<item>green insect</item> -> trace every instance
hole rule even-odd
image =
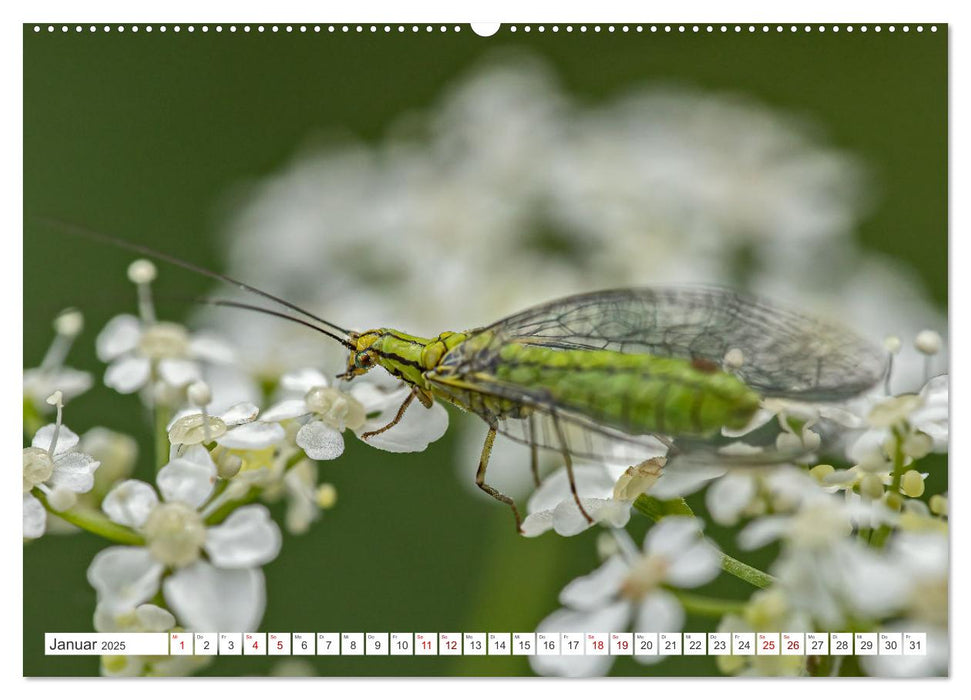
[[[718,288],[658,288],[618,289],[578,295],[542,304],[481,328],[423,338],[385,327],[355,333],[250,285],[143,246],[70,227],[71,231],[170,262],[273,301],[306,318],[231,300],[208,299],[207,303],[270,314],[308,326],[344,345],[349,351],[346,372],[340,377],[350,380],[380,366],[412,387],[391,423],[360,437],[365,440],[395,426],[415,399],[427,408],[440,400],[481,417],[489,426],[475,478],[476,486],[512,508],[518,530],[522,521],[515,501],[486,482],[487,467],[496,435],[501,433],[531,448],[533,476],[538,485],[537,450],[554,450],[563,456],[573,497],[582,514],[590,520],[579,499],[573,474],[573,458],[602,458],[620,444],[648,450],[663,442],[670,456],[689,451],[715,438],[722,430],[746,427],[765,398],[778,397],[811,402],[845,400],[876,384],[886,372],[885,355],[845,328],[765,302]]]

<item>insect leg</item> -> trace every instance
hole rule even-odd
[[[536,488],[541,485],[541,481],[538,470],[538,449],[535,438],[535,419],[533,414],[531,413],[528,420],[531,458],[531,470]]]
[[[580,511],[588,523],[594,523],[593,518],[587,513],[580,500],[577,490],[573,470],[572,460],[563,430],[556,413],[551,413],[550,415],[560,443],[563,456],[565,461],[565,465],[571,492]]]
[[[485,441],[481,455],[475,481],[476,485],[482,490],[497,500],[510,506],[513,512],[515,519],[516,527],[519,534],[524,534],[521,525],[522,521],[517,507],[513,499],[503,494],[493,487],[484,482],[488,463],[497,432],[496,428],[490,425]]]
[[[405,399],[399,408],[393,420],[383,427],[373,431],[364,432],[359,437],[364,440],[382,433],[388,430],[397,424],[402,418],[407,408],[414,399],[416,395],[414,389]]]

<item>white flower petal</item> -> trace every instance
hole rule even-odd
[[[55,458],[54,463],[54,470],[48,482],[50,486],[66,488],[77,493],[86,493],[94,487],[94,473],[100,465],[100,462],[85,454],[78,452],[71,452]]]
[[[245,401],[232,406],[219,416],[228,427],[233,427],[247,423],[256,419],[259,414],[259,408],[252,402]]]
[[[564,500],[573,498],[570,490],[568,475],[565,467],[561,467],[545,478],[541,484],[531,495],[526,505],[529,513],[555,509]],[[609,497],[613,491],[614,482],[602,465],[579,464],[574,467],[574,478],[579,495],[583,497],[603,499]]]
[[[907,603],[912,586],[909,576],[900,570],[899,565],[896,561],[867,547],[855,546],[849,550],[849,555],[841,558],[841,575],[845,582],[843,594],[854,612],[858,613],[866,619],[877,619],[887,617],[899,610]]]
[[[377,411],[385,412],[390,411],[395,411],[407,395],[409,389],[396,380],[394,384],[396,388],[392,390],[385,390],[378,386],[373,380],[377,375],[371,373],[363,380],[358,380],[351,383],[347,390],[349,394],[365,407],[366,412],[371,413]],[[385,418],[383,416],[377,420],[383,420],[385,424],[394,416],[393,412]]]
[[[219,569],[204,561],[198,561],[177,571],[166,579],[163,585],[164,597],[182,625],[188,630],[240,632],[253,631],[258,627],[265,608],[265,582],[261,569]]]
[[[675,596],[669,592],[658,589],[644,597],[637,610],[634,625],[634,631],[643,633],[680,632],[683,626],[685,615],[682,606]]]
[[[553,510],[545,510],[529,514],[523,521],[521,526],[523,536],[530,537],[535,537],[553,529]]]
[[[785,516],[765,516],[750,523],[738,533],[737,540],[740,547],[747,550],[756,549],[782,537],[788,528],[792,518]]]
[[[666,575],[666,581],[675,587],[690,588],[700,586],[712,580],[718,576],[721,566],[721,555],[714,545],[705,538],[701,537],[696,542],[677,554],[669,563]]]
[[[44,507],[37,498],[28,493],[23,495],[23,537],[33,539],[41,536],[45,533],[47,515]]]
[[[61,391],[65,403],[71,399],[87,391],[93,384],[93,378],[90,373],[68,367],[61,367],[49,370],[37,368],[25,370],[23,374],[23,393],[37,404],[41,404],[52,394],[56,391]]]
[[[869,455],[876,454],[883,456],[882,446],[884,442],[890,434],[888,430],[882,429],[871,429],[863,432],[852,444],[847,451],[847,456],[854,464],[858,464],[864,461]]]
[[[688,463],[674,459],[667,465],[658,481],[649,490],[647,494],[661,500],[668,500],[682,497],[698,490],[710,481],[723,475],[728,471],[724,466],[712,465],[701,465],[693,463]]]
[[[282,401],[272,406],[262,414],[261,420],[265,422],[277,421],[281,421],[298,417],[308,414],[310,412],[304,400],[302,399],[290,399]]]
[[[108,366],[104,376],[105,385],[122,394],[132,394],[146,384],[150,375],[150,362],[147,358],[130,355],[118,359]]]
[[[148,550],[142,547],[132,547],[114,546],[101,551],[94,558],[88,569],[87,576],[89,582],[97,592],[99,601],[112,610],[130,609],[152,598],[159,589],[159,582],[164,566],[153,559]]]
[[[629,603],[623,601],[595,611],[579,612],[560,608],[541,621],[537,627],[537,632],[559,633],[616,632],[625,629],[629,623],[631,612]],[[614,657],[589,655],[575,656],[562,655],[556,656],[537,656],[530,656],[530,665],[537,674],[545,676],[584,677],[595,677],[605,675],[614,662]]]
[[[207,529],[205,548],[212,563],[218,567],[229,568],[243,568],[262,565],[271,561],[278,555],[281,545],[281,534],[277,525],[270,517],[269,511],[262,505],[243,506],[230,514],[222,524]]]
[[[164,358],[158,362],[158,371],[160,378],[168,384],[175,387],[181,387],[201,379],[201,370],[197,363],[191,360],[175,358]]]
[[[204,368],[204,381],[209,385],[212,395],[212,400],[208,407],[211,412],[217,415],[235,405],[241,402],[260,403],[263,399],[262,390],[254,378],[243,369],[234,365],[208,364]]]
[[[142,323],[137,317],[127,314],[114,317],[110,320],[98,335],[96,341],[96,352],[99,359],[103,362],[110,362],[124,353],[135,349],[141,336],[142,330]]]
[[[116,632],[121,631],[121,625],[117,622],[120,615],[117,611],[111,609],[111,607],[104,604],[98,604],[93,615],[93,626],[95,631],[100,632]]]
[[[319,421],[311,421],[300,428],[296,436],[296,442],[312,460],[330,460],[338,457],[344,452],[344,441],[340,432]]]
[[[148,484],[142,481],[131,479],[117,484],[105,497],[101,505],[102,509],[114,522],[131,527],[138,528],[142,526],[152,511],[158,504],[158,497],[154,489]]]
[[[614,555],[609,558],[598,568],[589,574],[573,580],[561,591],[559,599],[562,604],[575,610],[593,610],[604,606],[615,597],[630,569],[627,564],[620,555]],[[591,629],[586,631],[600,631]]]
[[[602,523],[614,527],[622,527],[626,525],[630,517],[630,503],[611,499],[581,498],[581,502],[586,513],[594,520],[591,524],[583,514],[571,495],[567,499],[558,504],[553,513],[553,523],[554,529],[560,536],[572,536],[584,531],[595,524]]]
[[[175,617],[168,610],[152,604],[144,604],[137,607],[135,611],[140,632],[162,632],[170,630],[175,626],[176,622]]]
[[[128,609],[114,609],[102,603],[97,605],[93,619],[94,629],[99,632],[132,632],[136,633],[151,632],[163,632],[171,630],[176,624],[174,616],[168,611],[158,606],[148,603],[137,606],[134,610]]]
[[[256,450],[266,448],[283,441],[286,436],[286,430],[278,423],[269,423],[261,421],[237,426],[216,440],[217,444],[230,449]]]
[[[315,368],[304,368],[285,373],[280,379],[280,384],[283,389],[287,391],[298,392],[305,394],[315,387],[329,387],[330,383],[327,377],[321,372]]]
[[[713,520],[722,525],[728,526],[736,524],[742,512],[755,497],[757,484],[753,474],[745,472],[729,472],[712,484],[706,494],[706,503]]]
[[[100,664],[100,675],[104,677],[113,678],[131,678],[142,677],[146,672],[149,657],[137,656],[102,656]],[[112,659],[112,663],[106,663],[107,659]],[[155,657],[160,659],[165,657]]]
[[[684,624],[684,610],[678,601],[671,593],[661,590],[656,590],[646,596],[638,607],[635,618],[634,627],[635,632],[645,633],[672,632],[680,632]],[[664,659],[666,655],[656,656],[634,656],[635,661],[647,665],[652,665]]]
[[[188,461],[211,470],[212,474],[216,474],[216,467],[208,450],[203,445],[194,445],[185,450],[181,455],[181,459]]]
[[[216,478],[216,468],[210,457],[207,464],[191,458],[191,449],[182,456],[171,461],[158,472],[156,479],[159,490],[166,501],[179,501],[198,508],[207,500],[213,489]]]
[[[55,456],[63,453],[76,447],[79,441],[79,437],[66,426],[62,424],[58,432]],[[55,429],[56,424],[49,424],[40,428],[34,436],[31,445],[34,447],[45,450],[49,450]]]
[[[661,555],[673,560],[681,553],[700,538],[702,523],[695,518],[684,516],[669,516],[664,518],[650,529],[645,538],[643,548],[645,553]]]
[[[193,334],[189,341],[189,353],[193,358],[216,363],[228,364],[233,362],[235,358],[235,353],[232,346],[222,339],[212,334],[202,332]]]
[[[442,437],[448,426],[448,412],[437,402],[427,409],[416,400],[408,408],[399,423],[392,428],[378,435],[367,438],[364,442],[376,448],[391,452],[415,452],[424,450],[428,445]],[[354,432],[359,436],[365,432],[382,428],[392,420],[400,404],[392,411],[385,411],[377,418],[368,420],[363,427]],[[407,394],[403,393],[402,402]]]

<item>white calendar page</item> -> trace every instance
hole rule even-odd
[[[948,84],[950,28],[943,15],[805,22],[652,21],[499,23],[370,21],[118,21],[39,15],[23,24],[23,353],[24,366],[23,676],[602,677],[936,677],[949,675]]]

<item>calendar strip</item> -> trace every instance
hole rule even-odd
[[[911,632],[849,633],[762,632],[754,633],[686,632],[682,633],[514,632],[358,632],[325,633],[305,632],[198,633],[174,632],[170,633],[46,633],[44,642],[46,655],[136,655],[155,656],[174,655],[281,656],[519,656],[542,655],[584,656],[765,656],[785,655],[842,656],[885,655],[926,656],[926,633]]]

